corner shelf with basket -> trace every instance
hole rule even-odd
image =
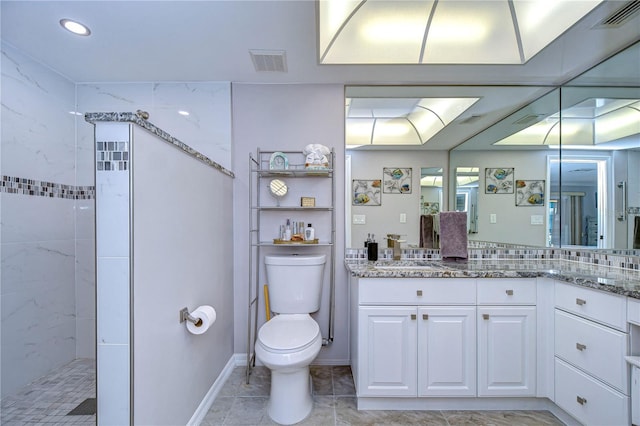
[[[335,204],[336,194],[334,164],[336,155],[332,148],[327,156],[328,167],[314,169],[305,167],[305,154],[301,151],[262,151],[258,148],[255,155],[249,153],[249,272],[247,350],[246,380],[249,384],[250,373],[255,364],[255,344],[257,337],[262,290],[260,285],[266,282],[261,262],[265,253],[278,253],[286,248],[297,253],[305,254],[312,250],[326,252],[329,277],[329,316],[328,335],[323,338],[323,345],[333,342],[335,293],[335,245],[336,229]],[[297,241],[285,240],[281,234],[281,226],[285,224],[288,218],[294,222],[304,221],[304,227],[311,222],[316,230],[313,238],[305,240],[297,236]]]

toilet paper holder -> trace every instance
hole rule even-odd
[[[180,309],[180,323],[182,323],[186,321],[189,321],[193,323],[198,327],[202,325],[202,319],[191,316],[189,312],[187,307]]]

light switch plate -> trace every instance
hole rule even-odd
[[[406,213],[400,213],[400,223],[406,223],[407,219]]]
[[[531,215],[530,221],[531,225],[543,225],[543,215]]]
[[[493,224],[497,223],[497,215],[495,214],[490,214],[490,223]]]
[[[355,225],[362,225],[366,224],[366,215],[360,214],[354,214],[352,219],[352,223]]]

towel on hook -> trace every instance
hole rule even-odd
[[[420,220],[420,247],[425,248],[433,248],[433,233],[434,231],[433,226],[434,224],[433,219],[433,215],[421,215]]]
[[[633,249],[640,249],[640,216],[635,216],[634,223],[633,245]]]
[[[468,257],[467,240],[467,212],[460,212],[451,211],[449,212],[441,212],[439,220],[440,232],[440,252],[441,258],[461,258],[465,259]]]

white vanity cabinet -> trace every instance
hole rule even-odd
[[[478,279],[478,306],[477,310],[478,326],[478,396],[536,396],[536,279],[502,279]]]
[[[379,279],[359,279],[355,295],[357,302],[357,344],[355,348],[354,374],[358,396],[476,396],[476,374],[475,279]]]
[[[475,306],[427,306],[418,308],[418,396],[476,396],[476,310]]]
[[[591,424],[628,425],[630,420],[629,405],[629,368],[624,360],[629,351],[628,327],[626,319],[627,309],[625,297],[564,283],[555,282],[555,403],[582,423]]]
[[[360,356],[356,383],[359,394],[369,396],[417,396],[417,377],[416,373],[417,349],[416,330],[417,332],[416,307],[386,306],[363,306],[359,309],[358,318],[358,331],[359,337],[358,352]]]

